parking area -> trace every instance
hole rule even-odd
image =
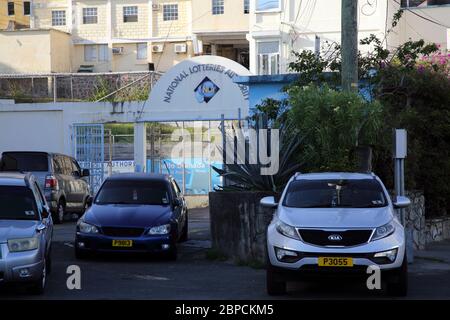
[[[30,295],[20,288],[8,287],[0,289],[0,299],[225,299],[274,299],[265,293],[265,270],[237,265],[230,261],[215,261],[207,259],[206,252],[210,246],[209,235],[209,217],[208,208],[190,210],[190,240],[180,245],[179,258],[175,263],[156,258],[123,256],[109,257],[99,257],[89,260],[75,260],[73,245],[75,221],[67,221],[62,225],[55,226],[53,254],[53,269],[50,275],[45,293],[40,296]],[[414,264],[410,266],[410,288],[408,298],[425,299],[450,298],[450,242],[443,242],[430,247],[429,250],[418,254]],[[382,292],[369,292],[363,283],[333,280],[316,283],[291,283],[288,295],[279,297],[285,299],[331,299],[354,298],[369,299],[373,298],[382,299],[386,297]],[[67,268],[71,265],[78,265],[81,270],[81,290],[68,290],[66,283],[68,277]]]

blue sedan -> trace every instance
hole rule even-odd
[[[134,173],[113,175],[105,180],[88,210],[79,220],[77,224],[75,243],[75,253],[77,258],[84,258],[90,254],[98,252],[103,252],[107,253],[116,252],[161,253],[171,260],[175,260],[177,256],[177,242],[187,240],[188,234],[188,225],[187,208],[182,192],[174,179],[167,175]]]

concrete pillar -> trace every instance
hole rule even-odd
[[[134,150],[135,172],[146,172],[146,161],[147,157],[146,150],[146,126],[145,122],[134,123]]]
[[[216,54],[217,56],[217,45],[215,44],[211,44],[211,55],[215,56]]]

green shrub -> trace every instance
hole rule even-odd
[[[369,103],[356,93],[345,93],[331,89],[327,86],[319,87],[312,84],[304,87],[294,86],[288,90],[290,107],[289,115],[303,139],[302,152],[307,155],[308,160],[303,169],[307,171],[354,171],[358,169],[355,151],[358,146],[375,144],[377,140],[382,121],[382,106],[376,102]]]
[[[450,80],[445,73],[440,73],[433,70],[423,70],[419,68],[406,69],[398,66],[392,66],[382,71],[382,85],[379,89],[379,98],[385,107],[383,116],[385,120],[384,134],[390,137],[391,128],[405,128],[408,132],[408,154],[405,162],[406,188],[423,190],[426,200],[426,213],[427,217],[447,215],[450,213],[450,154]],[[389,153],[390,145],[385,144],[385,157],[380,157],[376,165],[380,170],[388,164],[392,165],[392,160]],[[388,171],[381,172],[383,176],[387,181],[393,174]]]

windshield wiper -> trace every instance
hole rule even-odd
[[[387,205],[381,204],[366,204],[368,205],[360,206],[353,206],[353,208],[373,208],[384,207]]]
[[[334,207],[329,204],[319,204],[317,205],[303,206],[300,208],[329,208]]]
[[[135,203],[120,201],[116,201],[118,202],[97,202],[94,204],[101,205],[116,204],[133,204]]]

